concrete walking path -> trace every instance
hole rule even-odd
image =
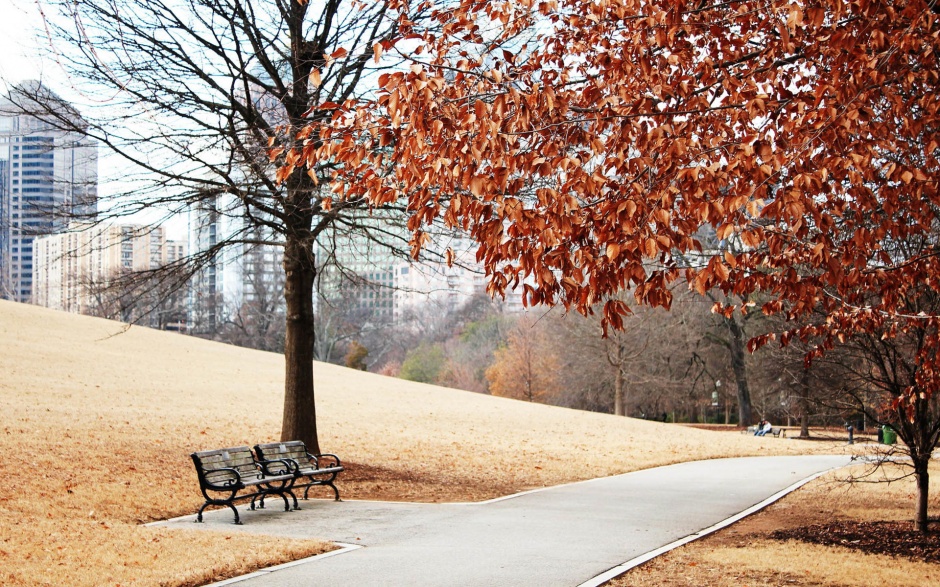
[[[680,540],[691,541],[701,530],[708,529],[821,472],[849,464],[849,456],[808,456],[804,457],[758,457],[691,462],[545,489],[475,504],[427,504],[313,500],[301,503],[301,511],[283,512],[281,499],[270,500],[268,509],[254,512],[240,506],[244,526],[234,526],[230,509],[208,512],[205,524],[194,524],[191,516],[156,524],[167,527],[235,531],[294,537],[316,537],[364,547],[333,556],[325,556],[236,579],[238,587],[301,587],[325,585],[358,587],[426,585],[487,587],[531,587],[596,585],[624,563]]]

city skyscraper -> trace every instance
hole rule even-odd
[[[11,88],[8,94],[0,97],[0,298],[23,302],[33,301],[34,241],[37,237],[64,231],[71,219],[92,220],[97,209],[97,148],[95,143],[82,135],[57,129],[53,120],[58,117],[81,120],[80,114],[70,105],[36,81],[28,81]]]

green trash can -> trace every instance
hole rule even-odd
[[[890,445],[894,445],[896,442],[896,431],[886,425],[882,427],[882,440],[883,444]]]

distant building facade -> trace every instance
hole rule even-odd
[[[391,223],[385,223],[379,218],[374,217],[360,219],[354,222],[365,228],[354,233],[344,232],[336,223],[321,233],[315,245],[315,257],[319,268],[317,306],[323,304],[362,309],[359,317],[374,322],[393,322],[395,313],[396,268],[402,261],[401,256],[394,253],[396,248],[401,250],[407,247],[407,235]],[[364,233],[383,234],[384,241],[376,236],[368,239]]]
[[[355,303],[377,321],[386,321],[405,326],[435,316],[445,315],[458,310],[473,298],[487,290],[483,264],[476,261],[477,242],[455,233],[448,239],[439,243],[425,259],[415,261],[393,254],[394,245],[390,243],[379,244],[358,236],[340,235],[332,236],[329,248],[318,242],[318,260],[323,266],[320,282],[320,301],[342,300],[346,304]],[[513,292],[507,292],[506,300],[501,301],[505,312],[523,311],[521,296]],[[399,243],[407,241],[407,236],[395,233],[393,228],[385,227],[387,233]],[[451,249],[453,262],[447,265],[444,255],[446,249]]]
[[[420,319],[421,315],[429,311],[447,314],[456,311],[478,294],[485,292],[485,277],[482,264],[475,261],[476,242],[465,238],[454,238],[447,244],[453,253],[453,263],[449,266],[445,261],[400,263],[394,268],[395,276],[395,318],[397,323],[404,323],[413,320]]]
[[[34,240],[33,263],[33,302],[39,305],[69,312],[96,315],[131,321],[144,314],[151,315],[154,307],[170,304],[173,292],[162,291],[157,283],[142,279],[130,285],[120,280],[130,274],[156,270],[185,258],[187,254],[186,243],[167,239],[163,227],[147,227],[131,224],[98,225],[84,224],[71,224],[67,232],[38,237]],[[163,326],[158,315],[153,326]]]
[[[237,313],[263,313],[267,316],[277,316],[284,313],[285,303],[283,295],[284,280],[282,262],[282,250],[279,246],[260,243],[272,240],[261,228],[252,226],[242,213],[242,203],[228,194],[220,194],[214,197],[203,199],[190,210],[189,248],[191,255],[203,267],[194,274],[191,284],[189,304],[190,320],[195,334],[213,334]]]
[[[0,298],[24,302],[33,301],[34,241],[39,237],[64,231],[72,217],[93,218],[97,209],[97,148],[94,142],[83,136],[58,130],[38,117],[44,107],[81,119],[80,115],[54,94],[46,90],[37,82],[31,81],[13,87],[8,95],[0,98]],[[43,99],[43,103],[35,102],[36,97]]]
[[[269,243],[278,240],[266,226],[268,218],[264,211],[246,208],[246,203],[236,195],[221,191],[215,194],[207,194],[189,208],[189,248],[192,259],[201,267],[192,278],[189,300],[190,321],[194,334],[211,335],[219,333],[226,323],[236,319],[251,320],[253,316],[263,315],[265,321],[282,321],[287,308],[284,294],[283,248]],[[239,99],[252,102],[267,122],[274,128],[287,122],[284,108],[278,99],[256,84],[249,83],[246,92],[240,89],[236,92]],[[249,161],[238,159],[242,156],[268,161],[267,145],[255,142],[255,137],[248,135],[245,142],[254,148],[239,156],[233,155],[234,164],[241,167],[245,183],[238,188],[245,190],[255,172]],[[251,74],[267,80],[265,71],[260,67]]]

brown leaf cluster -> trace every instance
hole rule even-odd
[[[672,283],[683,277],[700,294],[714,288],[746,298],[758,290],[768,297],[761,310],[794,318],[822,309],[827,321],[786,335],[816,340],[821,352],[859,332],[897,333],[915,329],[926,334],[925,357],[938,354],[938,314],[918,308],[918,300],[937,293],[938,135],[940,31],[933,5],[924,1],[812,0],[795,4],[786,0],[679,3],[663,0],[523,0],[483,3],[461,0],[438,12],[436,28],[412,28],[402,5],[402,37],[422,41],[411,69],[382,75],[376,101],[345,104],[304,154],[308,164],[328,159],[340,164],[336,182],[345,197],[369,197],[376,203],[407,201],[415,252],[427,241],[421,227],[437,218],[469,231],[481,245],[478,256],[487,268],[491,294],[522,286],[526,304],[560,304],[584,313],[621,291],[631,290],[637,303],[670,307]],[[938,371],[922,360],[913,387],[931,392],[940,386]],[[604,305],[604,323],[618,327],[630,308],[622,302]]]

